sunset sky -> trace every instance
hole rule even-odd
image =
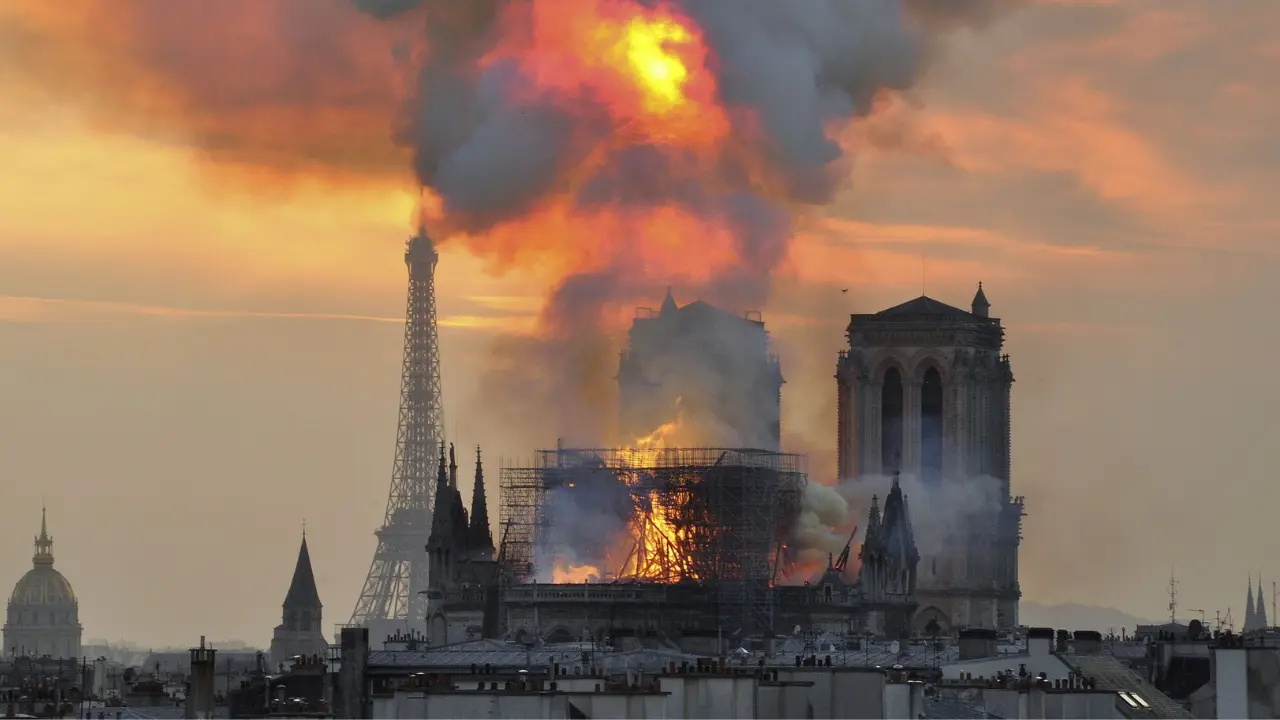
[[[274,52],[307,47],[312,35],[278,37],[268,9],[237,16],[230,1],[196,25],[144,17],[153,1],[5,2],[0,12],[0,587],[22,576],[45,502],[58,565],[77,589],[85,635],[160,645],[190,643],[199,635],[266,643],[280,616],[304,518],[327,623],[346,622],[369,565],[389,483],[396,426],[406,277],[402,253],[418,200],[407,156],[392,143],[397,83],[391,49],[406,30],[355,17],[343,2],[316,2],[317,25],[353,47],[337,76],[311,77],[259,107],[250,99],[273,91]],[[1280,6],[1272,0],[1040,0],[977,29],[951,33],[923,81],[847,131],[855,165],[836,203],[802,216],[769,300],[761,310],[783,362],[783,445],[807,453],[814,479],[834,480],[835,359],[850,312],[872,312],[923,294],[966,308],[979,280],[1007,330],[1014,372],[1014,489],[1027,503],[1021,575],[1026,600],[1106,605],[1152,619],[1166,616],[1168,574],[1177,571],[1181,608],[1232,611],[1240,623],[1248,572],[1280,580],[1267,532],[1280,496],[1271,444],[1280,386],[1270,375],[1279,351],[1280,256],[1280,123]],[[495,370],[494,343],[533,330],[561,261],[478,253],[467,243],[445,237],[437,279],[447,435],[463,448],[484,445],[495,521],[497,467],[555,443],[557,430],[481,388]],[[238,66],[194,66],[221,45],[246,43]],[[675,286],[677,301],[694,301],[697,291]],[[349,135],[349,144],[329,146],[335,128]],[[228,141],[229,117],[248,134]],[[653,282],[651,305],[659,304],[665,282]],[[179,88],[169,75],[199,80]]]

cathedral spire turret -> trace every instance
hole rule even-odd
[[[1256,625],[1256,616],[1254,602],[1254,596],[1252,584],[1252,576],[1250,572],[1248,580],[1248,585],[1247,598],[1243,631],[1251,631],[1255,629]]]
[[[449,445],[449,486],[453,489],[457,490],[457,466],[455,456],[454,446],[451,442]]]
[[[478,552],[493,551],[493,542],[489,522],[481,456],[481,449],[477,445],[476,454],[476,467],[469,530],[469,543],[472,549]]]
[[[1259,585],[1257,591],[1257,600],[1255,606],[1255,620],[1258,629],[1266,629],[1269,625],[1266,612],[1266,602],[1263,593],[1263,583],[1260,575],[1259,580]]]
[[[973,315],[985,318],[989,316],[989,312],[990,304],[987,299],[983,290],[982,282],[979,282],[977,291],[971,303],[971,311]]]
[[[47,534],[47,510],[42,506],[42,518],[40,535],[34,539],[34,544],[35,550],[33,558],[33,565],[39,567],[47,566],[51,567],[54,561],[53,552],[53,538]]]

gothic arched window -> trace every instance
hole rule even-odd
[[[941,375],[936,368],[930,367],[924,374],[921,389],[921,425],[921,477],[927,482],[936,482],[941,479],[943,460],[943,392]]]
[[[895,368],[890,368],[885,374],[881,391],[881,465],[883,473],[890,474],[900,469],[903,452],[904,426],[904,393],[901,373]]]

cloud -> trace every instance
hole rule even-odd
[[[0,322],[21,323],[62,323],[103,322],[121,318],[139,318],[177,320],[212,319],[309,320],[367,322],[403,324],[404,318],[340,313],[316,313],[197,309],[106,301],[13,296],[0,296]],[[530,329],[534,318],[532,314],[519,315],[443,315],[438,320],[438,326],[443,327],[511,333]]]

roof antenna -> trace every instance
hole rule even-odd
[[[924,252],[922,252],[920,257],[921,263],[921,295],[922,297],[926,296],[926,256]]]

